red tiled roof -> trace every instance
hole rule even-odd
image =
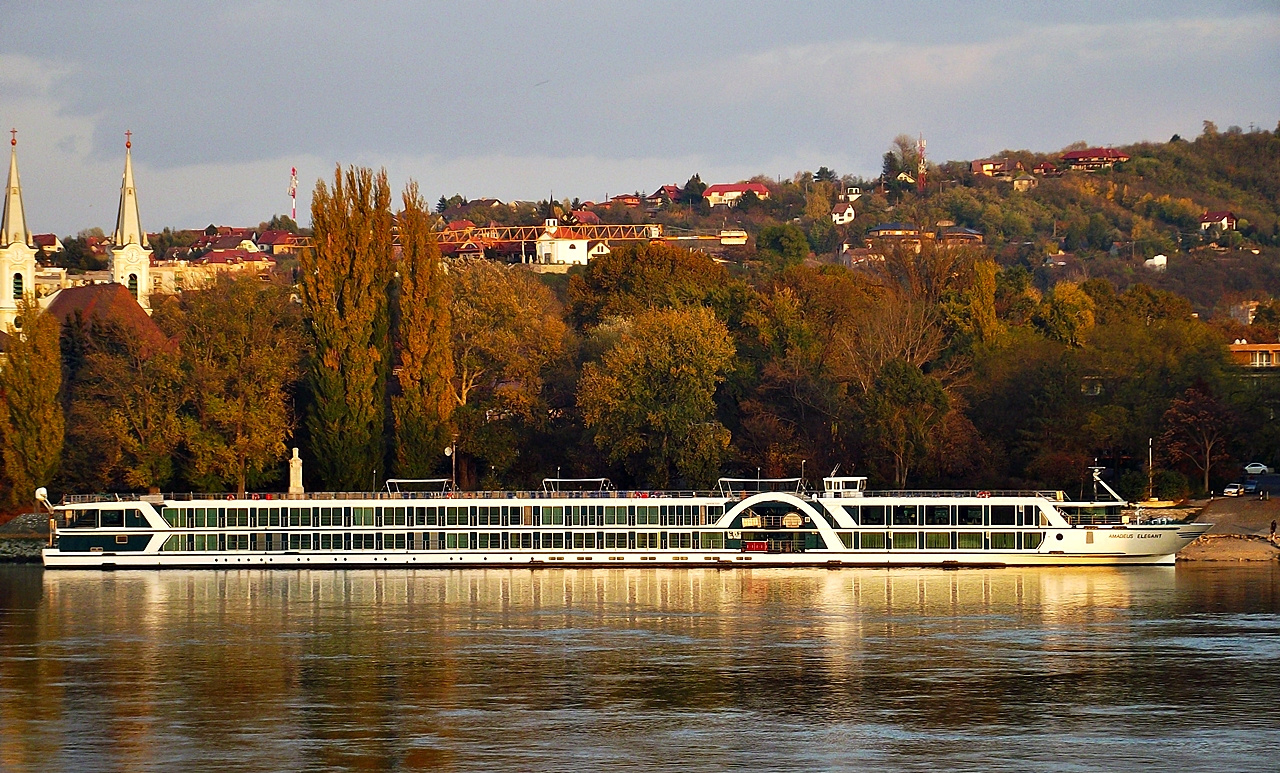
[[[1208,211],[1200,218],[1200,222],[1207,223],[1220,222],[1225,219],[1236,219],[1235,215],[1229,211]]]
[[[704,197],[713,194],[722,194],[736,192],[744,193],[748,192],[752,192],[758,195],[769,195],[768,187],[760,183],[736,183],[734,184],[717,184],[709,186],[703,192]]]
[[[47,234],[34,234],[32,238],[36,247],[39,248],[50,248],[55,246],[59,240],[55,233],[49,233]]]
[[[600,218],[596,213],[586,210],[574,210],[571,214],[579,223],[592,225],[596,225],[600,224]]]
[[[198,264],[236,264],[248,262],[271,262],[272,258],[265,253],[239,249],[220,250],[216,249],[208,252],[191,262]]]
[[[448,223],[448,230],[461,230],[475,228],[475,224],[473,221],[466,219],[462,219]]]
[[[290,232],[285,230],[266,230],[258,237],[257,244],[274,246],[277,245],[288,245],[293,244],[296,240],[296,236]]]
[[[81,286],[63,289],[55,295],[47,310],[63,323],[72,320],[84,325],[94,322],[119,325],[136,333],[145,346],[153,350],[171,347],[171,342],[142,308],[126,287],[117,283],[107,283]]]
[[[1063,160],[1090,160],[1094,159],[1120,161],[1129,160],[1129,155],[1122,152],[1111,148],[1091,148],[1087,149],[1071,151],[1067,152],[1062,155]]]

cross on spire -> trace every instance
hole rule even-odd
[[[125,135],[126,133],[126,147],[127,149],[131,148],[131,137],[132,133],[131,130],[126,130]]]
[[[16,146],[16,132],[18,131],[14,128],[10,130],[11,136],[11,146]]]

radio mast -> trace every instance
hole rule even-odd
[[[296,224],[296,204],[297,182],[297,172],[296,167],[291,167],[291,179],[288,191],[291,198],[292,205],[291,212],[291,218]]]
[[[917,189],[919,194],[924,194],[926,186],[926,143],[921,133],[919,136],[917,149],[918,153]]]

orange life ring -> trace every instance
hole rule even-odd
[[[252,494],[251,498],[256,501],[260,499],[260,495],[258,493],[254,493],[255,494]]]
[[[230,501],[234,499],[234,495],[230,494],[229,493],[226,497],[227,500]]]
[[[990,492],[986,491],[980,491],[976,494],[978,498],[990,498]]]

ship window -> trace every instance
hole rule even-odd
[[[993,505],[991,508],[991,525],[1002,526],[1009,526],[1016,525],[1015,507],[1010,505]]]
[[[852,520],[854,524],[859,524],[859,510],[858,506],[852,505],[845,505],[843,508],[844,510]]]
[[[840,532],[839,537],[845,549],[852,549],[854,545],[853,536],[854,538],[853,532]]]
[[[184,511],[174,508],[163,508],[162,513],[163,517],[167,524],[171,526],[180,527],[184,526]]]
[[[918,506],[914,505],[895,505],[893,508],[893,525],[917,525],[919,519]]]
[[[1025,549],[1037,549],[1043,541],[1043,534],[1036,532],[1029,532],[1024,534],[1024,543]]]
[[[1023,518],[1022,522],[1024,525],[1033,526],[1038,525],[1039,513],[1037,506],[1028,505],[1023,507]]]
[[[859,532],[859,538],[861,549],[868,549],[881,550],[886,547],[886,535],[882,532]]]
[[[959,505],[958,510],[957,525],[966,526],[979,526],[983,525],[983,507],[980,505]]]
[[[522,508],[518,507],[509,507],[508,520],[510,526],[518,526],[522,525]]]
[[[543,549],[564,549],[564,533],[556,532],[554,533],[543,533],[541,541]]]
[[[979,532],[960,532],[958,535],[958,548],[964,550],[979,550],[983,549],[983,535]]]
[[[991,532],[991,549],[1016,549],[1017,543],[1017,534],[1014,532]]]
[[[911,549],[918,549],[918,534],[915,532],[895,532],[892,536],[892,546],[894,550]]]
[[[925,537],[925,549],[950,549],[950,532],[926,532]]]
[[[946,505],[928,505],[924,507],[926,511],[925,520],[925,525],[939,525],[943,526],[951,524],[951,507]]]
[[[883,526],[886,522],[886,509],[884,505],[872,505],[861,507],[861,518],[860,522],[862,525]]]
[[[329,534],[322,534],[320,537],[320,550],[329,550],[333,549],[332,540],[332,536]]]
[[[674,549],[688,549],[692,547],[691,533],[676,533],[672,532],[670,536],[670,547]]]
[[[701,532],[701,544],[703,549],[714,549],[718,550],[723,548],[723,532]],[[620,547],[623,546],[620,539]]]
[[[105,509],[101,511],[101,527],[123,527],[124,523],[124,515],[122,510],[107,510]]]

